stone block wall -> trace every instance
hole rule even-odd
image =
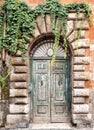
[[[85,35],[89,28],[89,23],[88,25],[87,21],[84,21],[85,24],[82,25],[82,29],[80,34],[80,38],[79,40],[75,40],[74,37],[74,33],[76,37],[78,35],[78,31],[80,27],[81,20],[83,16],[83,14],[80,14],[79,17],[79,21],[77,25],[75,26],[73,26],[73,31],[68,35],[68,40],[71,46],[72,46],[73,52],[72,66],[72,70],[71,74],[72,78],[71,81],[72,79],[72,119],[73,123],[78,125],[79,127],[79,124],[87,124],[87,120],[89,122],[91,122],[91,116],[89,103],[89,99],[90,91],[89,86],[86,86],[86,84],[90,82],[90,70],[89,72],[90,62],[89,53],[90,47],[90,43],[89,39],[86,38],[86,35]],[[70,20],[74,23],[75,21],[75,13],[69,13],[69,22]],[[77,50],[76,48],[76,44],[78,48]],[[74,30],[75,27],[76,30]],[[74,25],[76,24],[72,24]]]
[[[12,70],[10,76],[10,83],[9,88],[10,86],[9,94],[10,92],[9,99],[10,102],[9,107],[9,114],[7,116],[7,122],[8,126],[10,124],[16,124],[16,122],[21,122],[23,120],[27,122],[29,122],[29,114],[30,116],[29,111],[30,105],[29,101],[28,86],[28,68],[27,63],[28,65],[27,59],[26,61],[22,60],[21,53],[18,52],[16,55],[17,56],[12,57]]]

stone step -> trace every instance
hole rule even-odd
[[[31,130],[72,130],[72,128],[71,124],[65,123],[49,123],[47,124],[32,124],[29,126],[29,130],[33,129]],[[30,129],[30,128],[31,128],[31,129]]]

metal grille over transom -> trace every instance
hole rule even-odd
[[[54,41],[55,40],[45,40],[41,42],[32,50],[31,55],[33,55],[33,57],[51,57],[53,55],[54,43],[53,45]],[[64,57],[64,51],[61,45],[59,45],[57,49],[56,57]]]

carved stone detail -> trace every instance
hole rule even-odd
[[[28,122],[29,120],[29,114],[11,114],[7,115],[7,124],[14,124],[15,122],[19,120],[26,119]]]
[[[20,113],[18,114],[22,113],[26,113],[24,114],[29,113],[29,105],[14,105],[10,104],[9,111],[11,113],[18,113],[16,114]]]
[[[28,96],[28,92],[27,89],[10,89],[10,97],[27,97]]]
[[[85,102],[85,98],[83,97],[74,97],[73,99],[73,103],[76,104],[84,104]]]
[[[76,13],[69,13],[68,18],[68,20],[76,20]],[[78,19],[83,19],[84,15],[83,13],[80,13],[78,17]]]
[[[10,77],[10,81],[27,81],[27,77],[28,78],[26,74],[20,74],[22,73],[18,74],[11,74]]]
[[[71,109],[73,109],[73,113],[82,114],[87,114],[89,111],[89,105],[87,104],[77,104],[72,106],[74,107]]]
[[[74,57],[74,64],[89,64],[90,62],[90,58],[88,57]]]
[[[74,72],[74,79],[78,80],[76,79],[81,80],[89,80],[90,78],[90,73],[88,72]]]
[[[89,96],[89,89],[85,89],[87,88],[83,89],[74,89],[74,94],[73,92],[74,96],[83,96],[81,97],[85,96]]]

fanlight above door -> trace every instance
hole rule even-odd
[[[52,40],[44,40],[41,42],[36,46],[34,48],[31,52],[31,56],[36,57],[52,57],[52,56],[54,52],[54,40],[50,39]],[[62,46],[60,44],[57,49],[56,57],[64,57],[64,50]]]

